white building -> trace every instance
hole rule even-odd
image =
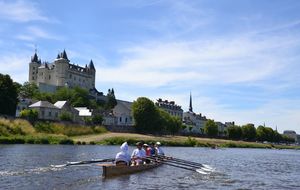
[[[197,114],[193,112],[192,101],[192,97],[190,94],[190,99],[189,110],[188,112],[184,112],[183,115],[183,123],[189,128],[185,129],[185,132],[189,132],[203,134],[204,132],[204,128],[207,121],[207,118],[201,114],[202,113]]]
[[[116,125],[125,126],[132,126],[134,125],[134,121],[132,115],[132,102],[125,101],[121,100],[117,100],[117,104],[113,109],[113,116],[115,116],[116,120]]]
[[[35,103],[30,105],[29,108],[29,109],[33,109],[37,110],[38,114],[38,119],[47,120],[59,121],[60,120],[60,116],[62,113],[66,113],[70,114],[72,122],[79,122],[81,121],[79,117],[79,111],[78,111],[68,104],[68,102],[64,101],[59,101],[54,104],[51,103],[47,101],[39,101]]]
[[[173,101],[164,100],[164,102],[160,97],[155,104],[160,108],[164,110],[168,113],[173,116],[178,117],[182,120],[183,118],[183,111],[181,107],[181,106],[175,104],[175,102]]]
[[[47,101],[39,101],[29,106],[30,109],[34,109],[38,111],[38,119],[47,120],[59,120],[60,109],[59,108],[55,106],[51,103]]]
[[[89,64],[82,67],[71,63],[66,54],[65,49],[62,53],[58,54],[56,59],[51,63],[45,62],[41,62],[41,59],[39,59],[36,51],[33,57],[32,55],[31,61],[29,64],[29,82],[33,82],[39,86],[40,90],[44,92],[54,92],[57,87],[65,87],[63,86],[73,87],[77,86],[88,90],[95,89],[95,76],[96,72],[92,59]]]

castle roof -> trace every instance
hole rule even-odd
[[[67,56],[67,54],[65,50],[62,52],[60,57],[64,59],[69,60]]]
[[[95,68],[92,60],[91,60],[88,66],[89,69],[94,70],[95,70]]]
[[[31,62],[40,63],[42,62],[40,61],[42,60],[38,59],[38,56],[36,52],[35,53],[31,58]]]

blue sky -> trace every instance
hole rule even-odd
[[[0,73],[11,75],[15,81],[22,83],[28,80],[28,64],[36,46],[42,61],[53,61],[58,53],[65,48],[72,63],[85,66],[92,58],[96,68],[96,88],[106,93],[108,88],[114,87],[117,98],[132,101],[141,96],[146,96],[153,100],[160,98],[173,100],[187,111],[190,91],[192,92],[194,111],[217,121],[234,121],[239,125],[250,123],[257,125],[265,124],[281,132],[289,128],[300,134],[300,1],[277,0],[208,0],[186,1],[132,0],[128,1],[66,0],[36,1],[14,0],[6,1],[0,0]]]

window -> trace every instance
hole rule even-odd
[[[36,72],[32,72],[33,76],[35,73]]]
[[[58,117],[58,113],[56,111],[55,113],[55,117],[57,118]]]
[[[34,80],[34,76],[32,76],[32,80]]]
[[[48,116],[51,116],[52,114],[51,110],[50,112],[49,110]]]
[[[119,121],[122,122],[122,117],[121,118],[120,116]]]
[[[72,78],[72,74],[70,74],[69,76],[70,80]]]
[[[33,70],[35,70],[35,67],[33,67]]]
[[[41,111],[41,115],[44,116],[44,111]]]
[[[51,79],[51,75],[49,75],[49,81]]]
[[[127,123],[127,118],[125,118],[125,123]]]

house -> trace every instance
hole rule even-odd
[[[19,99],[19,101],[16,108],[16,117],[20,117],[20,112],[25,109],[28,109],[29,105],[34,104],[32,103],[36,102],[31,99],[26,98],[22,99]]]
[[[102,124],[106,126],[113,126],[117,125],[117,120],[119,119],[112,114],[114,113],[104,113],[103,116],[103,122]]]
[[[60,109],[60,113],[69,113],[71,116],[72,121],[77,122],[81,121],[80,117],[79,116],[79,111],[70,105],[69,102],[65,101],[58,101],[53,105],[59,108]]]
[[[75,107],[75,108],[79,113],[78,112],[79,117],[83,118],[88,117],[92,117],[92,110],[91,110],[86,107]]]
[[[185,129],[185,132],[189,132],[203,134],[204,132],[204,128],[207,121],[207,118],[200,113],[199,114],[193,113],[195,112],[188,111],[183,113],[183,124],[187,125],[188,127],[188,129]]]
[[[62,113],[66,113],[70,114],[72,122],[80,122],[82,121],[79,116],[79,111],[74,108],[66,101],[59,101],[54,104],[51,103],[47,101],[39,101],[35,103],[28,106],[29,109],[34,109],[38,111],[38,119],[45,120],[49,120],[58,121],[60,120],[60,116]]]
[[[113,115],[117,118],[116,125],[125,126],[132,126],[134,125],[134,121],[132,115],[132,111],[131,106],[132,108],[132,102],[125,101],[121,100],[117,100],[117,104],[113,109]]]
[[[30,105],[29,107],[30,109],[34,109],[38,111],[38,119],[49,120],[59,120],[60,109],[59,108],[55,106],[51,103],[47,101],[39,101],[35,103]]]

